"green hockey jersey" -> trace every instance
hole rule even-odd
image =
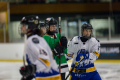
[[[52,37],[48,35],[47,34],[42,37],[46,40],[46,41],[50,47],[52,51],[55,47],[55,46],[59,44],[59,33],[56,33],[55,36],[57,38]],[[60,57],[61,61],[61,73],[63,73],[69,71],[68,65],[66,60],[65,55],[63,55]],[[59,57],[58,57],[53,54],[54,59],[56,60],[57,64],[59,64]],[[67,54],[67,49],[68,48],[64,49],[63,54]],[[62,35],[61,36],[62,38]]]

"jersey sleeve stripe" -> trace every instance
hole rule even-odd
[[[66,54],[68,55],[66,56],[73,57],[73,54]]]
[[[97,58],[99,57],[99,53],[97,52],[93,52],[96,54]]]
[[[38,59],[43,62],[47,67],[50,65],[50,62],[47,60],[40,58]]]

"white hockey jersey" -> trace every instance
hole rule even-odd
[[[78,63],[76,67],[74,68],[77,69],[86,69],[86,73],[95,71],[96,69],[94,66],[94,61],[99,57],[100,53],[100,44],[96,39],[92,37],[84,43],[81,41],[80,36],[75,36],[68,44],[68,48],[66,49],[68,49],[67,53],[68,53],[66,56],[66,57],[68,60],[72,58],[73,58],[73,61],[71,67],[73,67],[76,61],[76,59],[78,51],[81,51],[79,50],[84,49],[89,52],[89,58],[82,61]],[[75,70],[72,71],[75,72]]]
[[[36,72],[34,76],[35,76],[35,80],[61,80],[61,77],[60,76],[58,67],[54,59],[53,60],[53,55],[51,50],[45,40],[41,37],[37,35],[33,35],[31,36],[27,39],[26,48],[26,57],[28,64],[32,64],[36,65]]]

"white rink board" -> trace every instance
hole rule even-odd
[[[97,69],[97,70],[102,78],[102,80],[120,80],[120,75],[119,77],[120,73],[120,63],[95,63],[95,65]],[[21,76],[19,73],[19,70],[20,66],[24,65],[23,64],[22,62],[0,62],[0,80],[20,80]],[[69,69],[71,64],[71,63],[67,63],[69,64]],[[67,73],[68,75],[68,72]]]
[[[24,47],[24,43],[2,43],[4,44],[0,43],[0,60],[22,60]]]

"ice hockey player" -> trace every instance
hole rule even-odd
[[[40,22],[40,27],[44,34],[46,34],[46,28],[44,22]]]
[[[61,70],[61,76],[62,80],[65,80],[65,73],[69,71],[68,65],[64,54],[67,54],[67,38],[61,35],[60,42],[61,42],[61,46],[59,43],[59,33],[57,33],[57,21],[52,17],[48,18],[45,20],[45,25],[47,29],[47,32],[45,36],[44,34],[43,38],[46,40],[50,47],[53,52],[53,56],[59,66],[59,57],[60,57],[60,61],[61,63],[60,62]],[[60,56],[59,55],[60,53]]]
[[[28,65],[24,66],[26,67],[22,66],[20,69],[20,74],[23,76],[21,80],[32,80],[33,76],[35,79],[36,80],[61,80],[61,76],[60,76],[58,67],[54,59],[53,60],[52,52],[49,46],[46,42],[42,37],[40,37],[42,34],[42,30],[40,30],[39,21],[39,17],[34,15],[30,15],[30,16],[23,17],[21,21],[21,29],[23,34],[27,35],[26,50],[26,58]]]
[[[73,57],[73,60],[71,66],[71,70],[77,61],[78,63],[73,70],[70,76],[70,80],[101,80],[101,78],[94,65],[94,60],[95,62],[96,58],[97,60],[100,54],[100,43],[95,38],[91,36],[92,34],[92,30],[93,28],[91,24],[85,23],[81,26],[81,29],[82,37],[78,36],[76,36],[72,39],[70,41],[68,45],[68,54],[66,56],[67,59],[69,59]],[[83,56],[83,60],[82,58]]]

